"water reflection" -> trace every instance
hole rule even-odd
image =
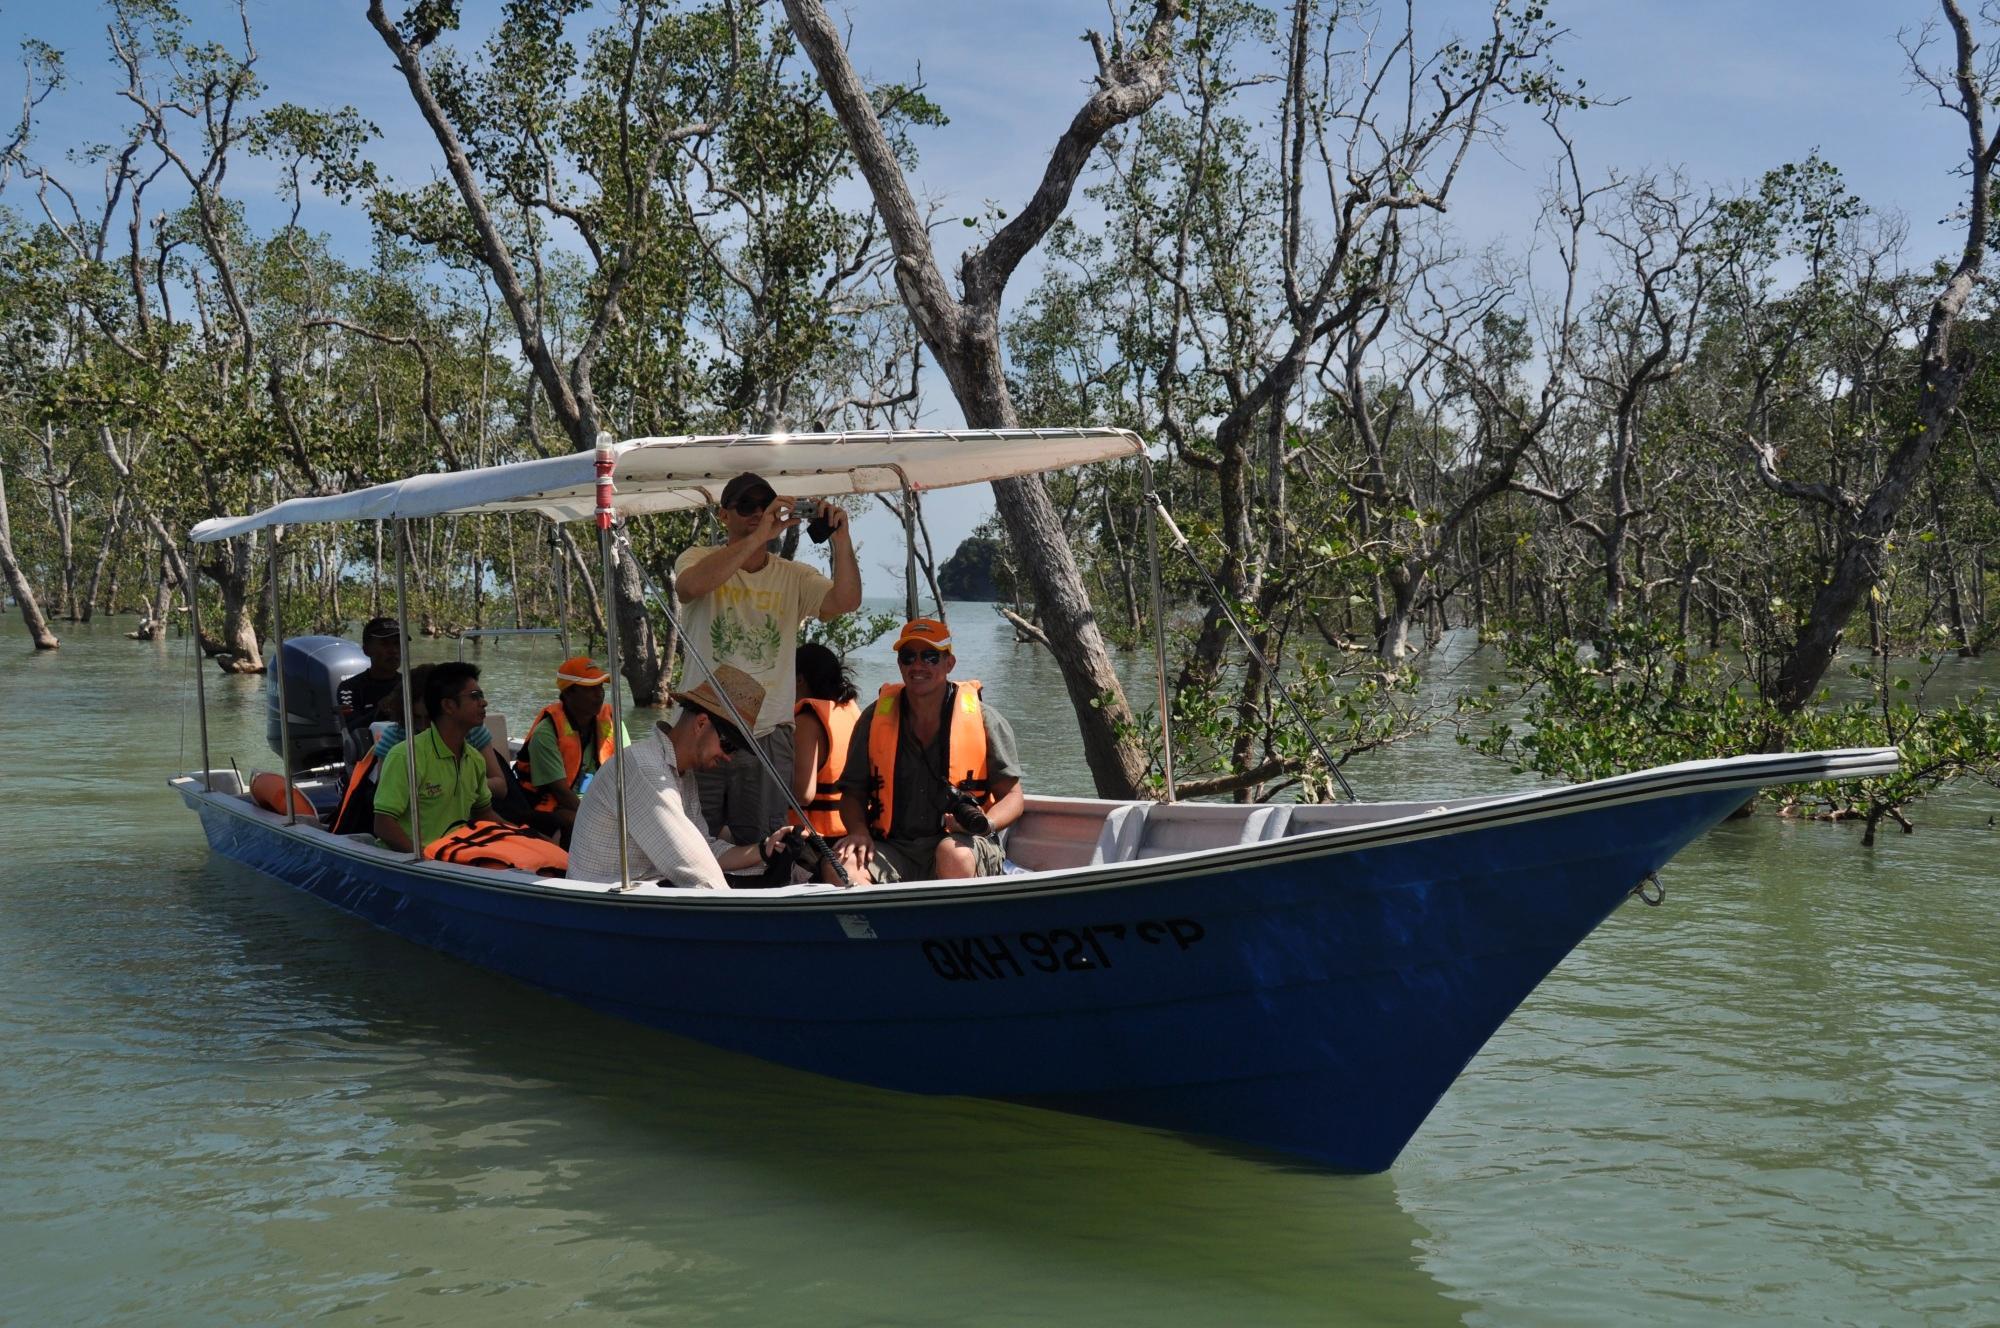
[[[313,1230],[262,1230],[261,1241],[309,1274],[326,1266],[319,1232],[330,1219],[362,1222],[378,1239],[425,1215],[451,1237],[416,1266],[370,1257],[309,1299],[361,1296],[380,1314],[404,1297],[452,1289],[504,1295],[517,1310],[578,1295],[577,1273],[594,1267],[583,1303],[608,1315],[703,1313],[754,1302],[756,1322],[953,1321],[1149,1322],[1233,1318],[1254,1305],[1256,1322],[1323,1322],[1328,1305],[1370,1306],[1370,1317],[1433,1322],[1447,1307],[1414,1258],[1426,1233],[1402,1213],[1388,1178],[1344,1178],[1244,1161],[1177,1138],[999,1104],[908,1097],[802,1075],[604,1018],[398,941],[218,859],[184,878],[186,907],[212,923],[230,975],[193,1014],[226,1032],[243,1095],[285,1119],[285,1172],[235,1198],[238,1208]],[[250,1131],[224,1149],[170,1161],[231,1171],[259,1164],[277,1142]]]

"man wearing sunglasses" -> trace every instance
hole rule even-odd
[[[741,846],[712,835],[694,789],[697,774],[726,766],[748,740],[729,715],[730,706],[752,725],[766,700],[762,687],[740,669],[724,664],[715,670],[715,679],[670,696],[682,706],[673,723],[657,723],[652,739],[639,741],[611,756],[585,790],[575,821],[567,873],[572,879],[615,882],[620,878],[617,789],[623,779],[626,803],[626,868],[632,880],[652,880],[668,886],[728,889],[724,872],[753,872],[783,848],[789,826]]]
[[[949,679],[955,662],[948,625],[937,619],[915,618],[905,625],[894,642],[902,682],[885,684],[876,703],[865,710],[850,738],[847,763],[840,782],[842,819],[848,829],[835,850],[855,884],[996,875],[1004,861],[996,836],[1020,817],[1025,801],[1015,737],[1007,721],[983,701],[978,681]]]
[[[794,499],[780,495],[761,476],[746,472],[728,481],[720,496],[720,519],[727,539],[722,545],[687,549],[675,563],[675,590],[685,607],[686,648],[700,651],[710,668],[732,665],[760,684],[765,700],[754,737],[779,772],[792,770],[796,646],[800,622],[810,615],[829,622],[859,607],[862,596],[861,578],[845,511],[833,504],[825,506],[831,546],[832,577],[772,552],[772,543],[800,522]],[[755,844],[783,823],[788,806],[784,790],[775,784],[752,754],[739,752],[724,770],[702,774],[698,780],[709,824],[727,831],[739,844]],[[692,666],[685,676],[702,678],[706,671]]]

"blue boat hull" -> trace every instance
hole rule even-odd
[[[1445,817],[1442,828],[1406,823],[1142,863],[915,891],[617,893],[396,860],[177,780],[215,851],[308,891],[406,938],[632,1020],[806,1070],[904,1091],[995,1097],[1230,1140],[1357,1172],[1387,1169],[1455,1077],[1530,991],[1651,872],[1745,800],[1739,778],[1635,797],[1578,797],[1594,785]]]

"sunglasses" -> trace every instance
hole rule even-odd
[[[747,518],[758,516],[767,508],[774,499],[774,495],[761,498],[745,498],[740,500],[734,505],[733,509],[739,516]]]
[[[897,653],[899,664],[906,665],[916,662],[920,658],[925,664],[935,666],[945,657],[946,652],[931,648],[904,648]]]
[[[726,756],[733,756],[741,750],[741,745],[726,731],[717,724],[714,730],[721,752]]]
[[[484,691],[477,688],[460,693],[457,697],[451,699],[462,703],[486,700]]]

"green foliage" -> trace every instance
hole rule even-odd
[[[1184,682],[1171,692],[1176,782],[1183,796],[1229,795],[1256,800],[1336,801],[1345,796],[1321,758],[1318,747],[1277,696],[1266,694],[1245,708],[1240,675]],[[1329,657],[1306,657],[1283,680],[1294,704],[1309,717],[1328,753],[1343,768],[1352,758],[1428,730],[1440,716],[1416,703],[1419,680],[1414,674],[1359,673]],[[1164,791],[1163,743],[1156,706],[1139,706],[1130,732],[1154,755],[1148,782],[1156,794]],[[1265,770],[1261,778],[1243,779],[1244,771]]]
[[[1709,759],[1762,751],[1897,747],[1903,760],[1899,771],[1887,777],[1771,788],[1762,795],[1784,814],[1824,820],[1861,820],[1869,842],[1884,817],[1911,829],[1905,810],[1964,778],[2000,785],[2000,722],[1985,690],[1927,707],[1921,685],[1887,670],[1856,669],[1873,696],[1837,701],[1823,693],[1817,705],[1788,716],[1760,697],[1745,671],[1715,652],[1702,652],[1662,631],[1628,628],[1615,633],[1605,653],[1530,627],[1510,634],[1505,647],[1511,684],[1491,689],[1466,707],[1472,719],[1459,740],[1485,755],[1509,761],[1515,769],[1578,782],[1681,761]]]
[[[1965,778],[2000,787],[2000,721],[1988,692],[1984,689],[1928,708],[1913,700],[1861,701],[1801,712],[1790,727],[1791,741],[1800,750],[1894,745],[1903,760],[1896,774],[1867,780],[1806,784],[1774,791],[1775,800],[1794,814],[1829,820],[1862,820],[1870,842],[1880,819],[1892,819],[1907,832],[1913,828],[1905,810]]]
[[[1459,738],[1485,755],[1510,761],[1514,769],[1581,782],[1662,764],[1761,750],[1784,731],[1778,715],[1721,654],[1700,652],[1656,629],[1627,625],[1593,648],[1528,625],[1509,631],[1504,647],[1512,689],[1493,688],[1477,700],[1477,711],[1490,716],[1490,727],[1476,739],[1463,730]],[[1518,711],[1519,725],[1505,716]]]
[[[815,642],[826,645],[844,660],[900,626],[901,621],[897,614],[875,611],[857,611],[828,622],[815,617],[807,620],[801,629],[799,639],[803,642]]]

